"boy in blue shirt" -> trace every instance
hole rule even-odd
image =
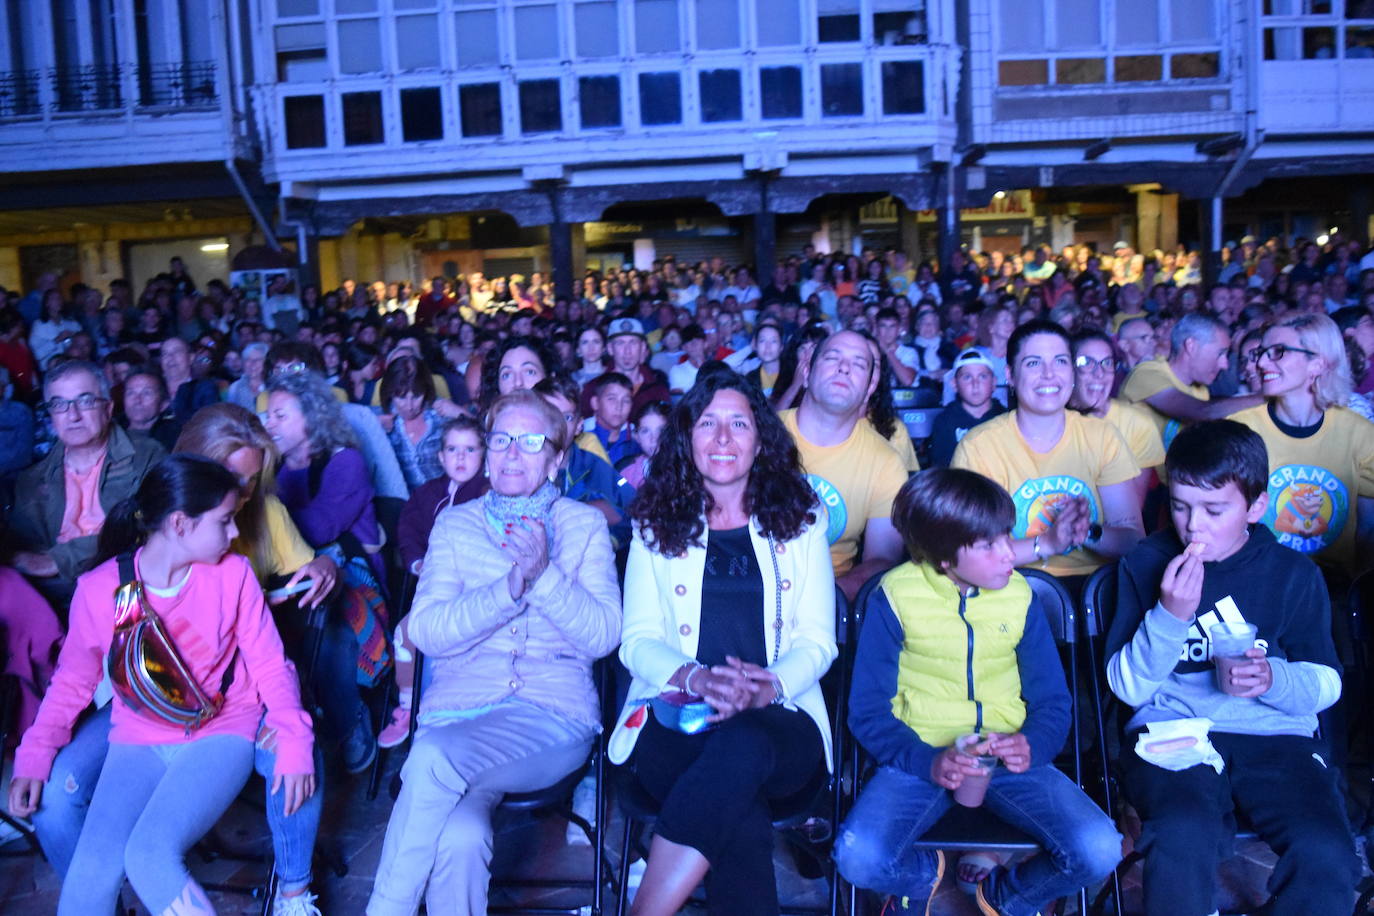
[[[855,662],[848,721],[852,734],[879,763],[838,836],[834,852],[838,870],[852,883],[890,896],[883,914],[924,908],[944,872],[944,854],[911,847],[955,803],[950,794],[981,772],[971,756],[955,745],[962,736],[977,735],[972,752],[999,758],[982,804],[993,814],[1035,838],[1044,850],[1023,863],[994,869],[977,887],[976,902],[987,916],[1032,916],[1048,903],[1109,875],[1121,857],[1121,838],[1105,814],[1052,763],[1070,728],[1071,706],[1063,671],[1044,611],[1025,578],[1014,570],[1010,534],[1016,514],[1009,494],[987,478],[967,470],[930,469],[911,478],[895,499],[891,515],[912,559],[888,573],[868,604]]]
[[[1108,683],[1115,694],[1134,709],[1122,746],[1123,788],[1141,816],[1142,832],[1137,848],[1144,854],[1143,892],[1147,916],[1201,916],[1215,912],[1216,865],[1234,832],[1233,809],[1242,812],[1279,857],[1267,886],[1272,898],[1262,911],[1271,916],[1345,916],[1350,913],[1359,869],[1335,778],[1322,742],[1315,737],[1318,713],[1338,700],[1342,684],[1331,632],[1329,596],[1318,569],[1310,559],[1279,544],[1261,520],[1267,508],[1268,455],[1260,435],[1235,421],[1221,420],[1188,426],[1171,442],[1166,458],[1173,529],[1154,533],[1121,560],[1116,606],[1106,641]],[[1220,773],[1206,763],[1171,771],[1136,754],[1137,735],[1149,724],[1188,718],[1211,719],[1208,738],[1224,763]],[[1230,690],[1221,691],[1211,649],[1209,627],[1222,623],[1252,623],[1257,629],[1255,644],[1229,671]]]

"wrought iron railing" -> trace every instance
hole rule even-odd
[[[65,112],[99,111],[123,108],[120,68],[116,65],[98,64],[75,67],[56,68],[51,71],[55,110]]]
[[[24,117],[40,113],[39,89],[40,73],[36,71],[0,72],[0,118]]]
[[[140,107],[154,107],[185,108],[215,106],[218,96],[215,78],[215,64],[211,62],[186,62],[182,63],[152,65],[139,68],[138,74]]]

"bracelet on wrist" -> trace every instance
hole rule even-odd
[[[1041,554],[1041,535],[1037,534],[1033,540],[1033,553],[1037,561],[1043,562],[1043,558]]]
[[[786,697],[781,682],[775,675],[772,681],[775,694],[770,705],[786,705]]]
[[[683,679],[683,691],[694,696],[701,696],[701,694],[693,689],[691,680],[692,676],[704,668],[704,666],[697,662],[691,662],[691,668]]]

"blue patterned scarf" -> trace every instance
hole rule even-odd
[[[493,489],[489,490],[481,497],[484,513],[488,522],[500,540],[504,539],[506,526],[521,524],[523,519],[538,521],[548,527],[553,503],[561,496],[560,491],[549,482],[545,482],[531,496],[503,496]],[[553,534],[549,531],[550,540]]]

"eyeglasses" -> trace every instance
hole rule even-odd
[[[1316,352],[1308,349],[1281,344],[1276,344],[1266,347],[1260,347],[1251,352],[1250,360],[1257,363],[1263,358],[1267,356],[1271,362],[1276,363],[1282,360],[1290,352],[1300,353],[1313,357],[1320,356]]]
[[[107,403],[109,399],[88,393],[84,393],[73,399],[66,399],[54,396],[43,405],[50,414],[65,414],[73,405],[82,411],[89,411],[102,404]]]
[[[547,442],[548,436],[542,433],[528,433],[515,436],[502,432],[489,432],[486,437],[486,445],[492,452],[506,452],[513,443],[517,444],[520,450],[528,454],[538,454]]]
[[[1090,371],[1100,371],[1105,374],[1112,374],[1115,370],[1116,361],[1114,357],[1108,357],[1097,360],[1081,355],[1075,359],[1075,366],[1079,369]]]
[[[287,376],[302,374],[309,371],[309,367],[303,361],[296,361],[278,365],[271,373],[271,377],[275,379]]]

